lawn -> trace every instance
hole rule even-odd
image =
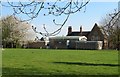
[[[42,49],[4,49],[6,50],[2,51],[2,70],[3,76],[6,75],[118,75],[118,51],[112,50],[64,50]]]

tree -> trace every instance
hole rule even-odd
[[[111,49],[111,46],[113,48],[117,48],[119,51],[120,47],[120,11],[116,11],[115,9],[115,12],[107,15],[106,18],[105,17],[102,23],[104,31],[107,33],[108,37],[108,45]]]
[[[27,35],[28,37],[28,33],[27,33],[30,28],[30,25],[25,23],[24,21],[24,23],[19,21],[16,17],[12,16],[9,16],[1,18],[0,23],[1,21],[1,25],[0,26],[2,26],[2,41],[4,45],[5,48],[6,46],[9,47],[16,47],[16,45],[19,45],[21,40],[22,42],[24,40]]]
[[[25,3],[18,1],[20,2],[14,3],[15,2],[10,2],[8,1],[9,6],[6,7],[12,7],[14,11],[13,15],[17,15],[22,14],[27,16],[29,18],[22,21],[28,21],[32,20],[38,16],[42,11],[42,10],[46,10],[47,12],[44,14],[42,15],[47,16],[52,15],[58,17],[63,16],[66,18],[61,22],[63,23],[59,23],[55,21],[57,20],[55,19],[52,20],[55,25],[59,26],[60,27],[56,30],[55,30],[52,32],[51,33],[47,31],[46,27],[44,24],[43,26],[45,33],[36,30],[36,27],[32,26],[33,30],[37,33],[38,33],[44,37],[54,36],[60,33],[62,28],[65,24],[69,18],[71,14],[73,14],[81,11],[84,6],[86,10],[86,5],[88,4],[90,0],[67,0],[61,1],[63,0],[57,0],[54,2],[46,2],[43,0],[44,1],[39,0],[41,1],[37,0],[39,1],[36,0],[32,0],[34,1],[25,2],[27,3],[23,2]],[[7,5],[2,5],[5,6]]]

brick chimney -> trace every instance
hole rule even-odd
[[[72,32],[72,27],[70,25],[68,28],[68,34],[69,36]]]
[[[80,26],[80,36],[82,36],[82,26]]]

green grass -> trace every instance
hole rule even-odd
[[[5,49],[2,53],[2,64],[3,62],[2,69],[3,75],[118,75],[118,51],[112,50],[106,51],[108,50],[62,50],[44,49]]]

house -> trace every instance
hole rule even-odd
[[[84,31],[82,30],[82,26],[81,26],[79,31],[72,31],[72,27],[70,25],[68,28],[68,32],[67,36],[83,36],[87,37],[87,41],[101,41],[104,43],[102,45],[104,46],[101,48],[106,49],[108,48],[107,36],[103,29],[101,28],[103,27],[98,26],[95,22],[95,24],[91,31]]]
[[[43,41],[39,41],[30,43],[27,45],[29,49],[30,48],[49,48],[47,47],[54,49],[93,49],[91,50],[95,49],[99,50],[108,48],[107,47],[107,36],[101,27],[99,27],[95,22],[95,24],[91,31],[83,31],[81,26],[79,31],[72,31],[72,27],[70,25],[68,28],[68,32],[67,36],[53,36],[49,37],[48,42]]]

